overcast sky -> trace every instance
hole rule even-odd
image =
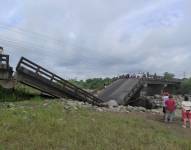
[[[0,43],[10,55],[11,63],[12,67],[16,65],[21,56],[26,57],[65,78],[73,78],[82,79],[96,77],[114,76],[120,74],[131,72],[149,72],[161,74],[165,71],[175,73],[178,77],[182,76],[185,71],[188,77],[191,73],[191,16],[191,4],[190,0],[95,0],[39,0],[35,2],[32,0],[0,0]]]

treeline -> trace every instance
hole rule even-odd
[[[91,78],[93,79],[81,80],[80,81],[73,79],[72,79],[68,81],[78,86],[79,87],[84,88],[82,89],[86,89],[99,90],[105,88],[103,87],[109,85],[112,81],[112,79],[110,78]]]
[[[175,90],[175,93],[184,94],[182,95],[187,94],[191,94],[191,78],[186,78],[182,80],[180,88],[181,89]],[[164,74],[164,78],[166,79],[170,79],[174,78],[175,75],[172,73],[165,72]]]
[[[181,89],[180,89],[182,94],[191,94],[191,78],[187,78],[189,79],[184,79],[181,84]]]

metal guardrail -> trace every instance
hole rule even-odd
[[[84,101],[85,101],[89,102],[93,104],[98,103],[102,103],[103,101],[95,96],[76,86],[66,80],[51,72],[42,67],[31,61],[23,57],[22,56],[16,68],[17,71],[22,71],[22,68],[24,68],[33,72],[37,77],[40,76],[44,78],[49,80],[51,82],[49,83],[54,83],[62,90],[66,89],[70,91],[71,92],[76,91],[73,93],[81,98],[83,97],[79,95],[83,95]],[[51,87],[51,84],[50,85]]]
[[[2,64],[6,66],[5,70],[6,69],[10,68],[9,67],[9,55],[0,54],[0,65],[2,65]]]

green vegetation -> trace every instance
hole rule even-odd
[[[82,80],[78,81],[74,79],[70,80],[69,81],[74,84],[82,88],[86,89],[99,90],[105,87],[103,86],[105,85],[109,85],[112,81],[112,79],[110,78],[103,78],[105,79],[99,78],[94,78],[92,79],[88,79],[84,81]]]
[[[164,79],[169,80],[173,79],[175,76],[173,73],[165,72],[164,75]]]
[[[191,78],[187,79],[186,79],[182,82],[181,87],[181,93],[186,94],[191,94]]]
[[[0,88],[0,102],[10,102],[19,101],[28,100],[41,94],[40,93],[40,92],[29,87],[21,84],[17,84],[15,88],[16,89],[5,89],[1,87]]]
[[[180,127],[181,131],[177,131],[176,129],[168,128],[164,123],[152,120],[148,120],[144,115],[138,115],[130,113],[106,113],[90,110],[83,108],[75,109],[66,109],[64,103],[57,101],[48,101],[34,100],[30,101],[18,102],[12,103],[11,107],[6,107],[7,103],[0,103],[0,129],[1,133],[0,140],[0,149],[4,150],[5,149],[15,150],[26,149],[30,150],[35,149],[45,150],[50,149],[86,150],[129,150],[145,150],[143,149],[153,150],[157,149],[176,150],[182,149],[187,150],[191,150],[191,136],[184,135],[182,131],[185,130]],[[190,132],[189,130],[185,132]]]

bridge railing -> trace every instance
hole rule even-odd
[[[17,71],[22,70],[22,68],[24,68],[34,73],[37,77],[39,76],[48,80],[49,80],[50,83],[54,83],[64,90],[65,89],[69,90],[70,91],[76,95],[76,96],[81,95],[81,97],[84,97],[84,101],[91,101],[92,104],[97,103],[95,102],[99,103],[103,102],[102,100],[95,96],[76,86],[72,84],[66,80],[51,72],[42,67],[31,61],[23,57],[22,56],[16,68]]]
[[[9,55],[0,54],[0,68],[7,69],[9,68]]]
[[[144,81],[154,81],[169,82],[179,83],[183,80],[181,79],[175,78],[169,79],[165,79],[164,76],[160,76],[156,75],[158,76],[151,75],[148,77],[128,77],[124,75],[121,76],[112,78],[114,79],[112,80],[115,81],[119,79],[130,79],[135,78],[136,79],[140,79]]]

